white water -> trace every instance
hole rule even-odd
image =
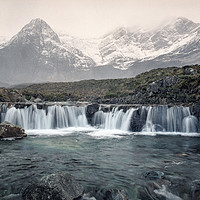
[[[118,107],[114,107],[111,112],[105,113],[103,111],[99,111],[94,114],[93,123],[94,126],[98,126],[105,129],[117,129],[125,131],[129,131],[130,127],[131,119],[133,112],[137,109],[130,108],[132,109],[130,109],[124,113],[122,109],[120,110],[119,111]]]
[[[105,135],[105,133],[112,135],[114,135],[113,130],[117,136],[125,134],[131,130],[131,126],[136,126],[142,122],[144,126],[143,127],[141,134],[145,135],[170,134],[180,134],[186,136],[191,133],[193,137],[198,131],[199,122],[196,117],[191,115],[188,107],[173,107],[169,108],[165,106],[146,107],[144,106],[140,108],[131,108],[125,112],[117,107],[115,107],[109,112],[104,112],[100,110],[94,114],[92,121],[92,126],[89,125],[86,116],[86,107],[66,106],[55,105],[46,107],[46,109],[38,109],[36,105],[32,105],[24,108],[18,109],[14,107],[8,108],[3,104],[1,107],[1,121],[7,121],[20,126],[27,130],[31,130],[36,129],[40,130],[59,129],[64,129],[68,128],[67,133],[72,132],[76,132],[75,128],[76,129],[82,129],[79,131],[83,132],[83,128],[88,128],[93,130],[87,131],[89,134],[98,135]],[[144,124],[145,118],[147,123]],[[119,129],[122,132],[118,133]],[[73,130],[69,130],[70,127]],[[98,127],[101,130],[97,130]],[[189,133],[187,134],[181,134],[183,133]]]
[[[173,107],[169,108],[166,106],[159,106],[155,107],[149,107],[147,108],[148,112],[145,126],[143,128],[143,132],[186,132],[188,133],[193,132],[197,132],[198,121],[196,117],[191,115],[188,107]]]
[[[44,109],[38,109],[36,105],[32,105],[28,107],[26,107],[23,109],[17,109],[14,107],[10,108],[7,112],[5,117],[5,121],[7,121],[17,125],[19,125],[26,129],[53,129],[57,128],[76,127],[84,127],[88,126],[88,125],[85,113],[85,107],[67,106],[53,105],[55,106],[48,106],[46,110]]]

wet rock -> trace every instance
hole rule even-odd
[[[197,198],[200,193],[200,182],[199,180],[199,185],[194,183],[192,186],[193,190],[191,190],[191,182],[186,179],[186,178],[178,176],[171,175],[167,175],[162,172],[158,171],[150,171],[144,174],[145,180],[145,184],[140,187],[138,191],[138,195],[139,199],[144,200],[167,200],[171,199],[176,200],[180,200],[184,199],[193,200],[193,196],[198,199],[199,198]],[[197,197],[195,195],[196,193]]]
[[[90,104],[92,105],[88,105],[86,109],[86,116],[88,120],[88,123],[91,124],[92,123],[92,119],[96,111],[97,112],[99,109],[99,104]]]
[[[175,195],[180,197],[184,199],[190,199],[190,182],[184,178],[179,176],[170,175],[166,175],[165,178],[170,183],[167,187],[167,190],[174,194]]]
[[[158,193],[156,193],[153,191],[160,190],[161,188],[161,186],[155,182],[150,182],[144,187],[139,188],[138,193],[138,198],[141,200],[167,200],[166,197],[165,197]]]
[[[83,192],[84,191],[82,186],[74,179],[74,177],[69,174],[65,173],[55,173],[57,174],[52,174],[42,178],[37,184],[29,186],[24,190],[22,194],[23,200],[72,200],[81,196],[82,196]]]
[[[123,190],[114,189],[110,189],[110,190],[105,191],[104,196],[104,200],[128,200],[128,194]]]
[[[0,138],[22,138],[27,136],[27,134],[26,134],[24,129],[19,126],[16,126],[10,123],[5,121],[6,122],[1,123],[0,126]]]
[[[22,196],[23,200],[62,200],[62,198],[60,196],[58,191],[54,190],[51,188],[45,186],[35,185],[31,185],[29,186],[23,191]]]
[[[82,199],[85,200],[96,200],[94,199],[99,200],[128,200],[128,195],[126,191],[125,190],[115,189],[98,189],[94,191],[92,191],[84,195]]]
[[[190,111],[192,116],[193,115],[197,118],[199,123],[198,122],[198,127],[197,127],[199,134],[200,132],[200,104],[194,104],[196,105],[190,106]]]
[[[35,103],[42,103],[43,101],[41,100],[43,99],[37,98],[32,101]]]
[[[157,171],[150,171],[146,173],[144,174],[146,175],[144,175],[146,179],[150,180],[159,179],[163,179],[165,176],[163,172]]]
[[[3,197],[2,200],[22,200],[22,198],[21,194],[10,194],[10,195]]]
[[[130,125],[130,129],[135,132],[139,132],[143,130],[142,129],[144,126],[146,122],[147,112],[147,110],[146,109],[141,107],[141,108],[138,109],[134,111],[132,116]]]
[[[196,180],[192,182],[192,188],[191,186],[192,194],[192,200],[199,200],[200,198],[200,180]]]

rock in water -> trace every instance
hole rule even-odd
[[[88,121],[89,125],[90,124],[92,123],[92,119],[96,111],[97,112],[99,109],[99,105],[97,104],[90,104],[92,105],[88,105],[86,110],[86,114]]]
[[[3,138],[22,138],[27,136],[27,134],[26,134],[24,129],[19,126],[16,126],[10,123],[5,121],[6,122],[1,123],[0,126],[0,139]]]
[[[110,200],[128,200],[128,194],[123,190],[113,189],[109,189],[111,190],[107,190],[105,193],[105,198],[103,199]]]
[[[62,200],[62,199],[59,194],[58,191],[54,190],[51,188],[45,186],[35,185],[31,185],[27,187],[24,191],[22,195],[23,200]]]
[[[84,190],[82,186],[74,179],[74,177],[69,174],[65,173],[55,173],[57,174],[52,174],[42,178],[38,184],[33,185],[29,186],[24,190],[22,194],[23,200],[72,200],[79,197],[83,195]]]
[[[129,198],[127,192],[125,190],[115,189],[107,189],[103,188],[105,189],[98,189],[85,194],[82,198],[81,200],[128,200]]]

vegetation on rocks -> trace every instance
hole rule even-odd
[[[19,90],[13,90],[18,92],[19,96],[18,101],[23,101],[23,98],[31,101],[38,98],[44,101],[65,101],[69,100],[74,101],[87,101],[101,103],[115,103],[138,104],[187,104],[200,103],[200,65],[195,65],[191,66],[185,66],[181,68],[176,67],[162,68],[152,70],[141,74],[133,78],[98,80],[87,80],[76,82],[61,82],[51,83],[33,84]],[[8,95],[6,96],[2,91],[6,89],[0,89],[0,101],[12,101],[13,99]],[[9,95],[10,91],[11,90],[7,90]]]

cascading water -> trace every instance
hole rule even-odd
[[[127,131],[130,129],[131,118],[133,113],[136,109],[130,108],[132,109],[130,109],[124,113],[122,109],[118,110],[120,109],[118,107],[114,107],[111,112],[105,113],[102,111],[101,110],[95,113],[93,120],[93,124],[94,126],[98,126],[105,129],[118,129],[122,130]]]
[[[143,131],[148,132],[156,132],[160,131],[173,132],[197,132],[198,126],[198,121],[196,117],[191,115],[188,107],[173,107],[169,108],[166,106],[158,106],[154,107],[149,107],[147,108],[148,112],[145,126],[143,127]]]
[[[16,125],[19,125],[26,129],[53,129],[57,128],[76,127],[84,127],[88,126],[88,125],[85,112],[85,107],[67,106],[53,105],[55,106],[48,106],[46,110],[44,109],[38,109],[36,105],[31,105],[31,106],[23,108],[24,109],[17,109],[14,107],[10,108],[6,113],[5,117],[5,121],[11,122],[12,123]]]
[[[100,106],[100,110],[95,113],[92,119],[92,125],[99,128],[104,129],[116,129],[126,131],[132,130],[133,131],[138,132],[142,130],[144,132],[184,132],[188,133],[195,132],[199,132],[199,121],[195,116],[191,115],[188,107],[175,107],[161,106],[147,107],[143,106],[139,108],[130,108],[125,112],[117,107],[115,107],[109,112],[103,112]],[[9,108],[5,105],[1,105],[1,122],[6,121],[13,123],[13,124],[22,126],[25,129],[51,129],[73,127],[89,127],[88,121],[86,115],[86,107],[69,106],[65,106],[57,105],[48,106],[44,109],[38,109],[36,105],[25,106],[24,108],[17,108],[13,107]]]
[[[2,123],[5,119],[5,116],[7,111],[7,107],[4,103],[0,108],[0,113],[1,113],[0,117],[0,121],[2,121]]]

